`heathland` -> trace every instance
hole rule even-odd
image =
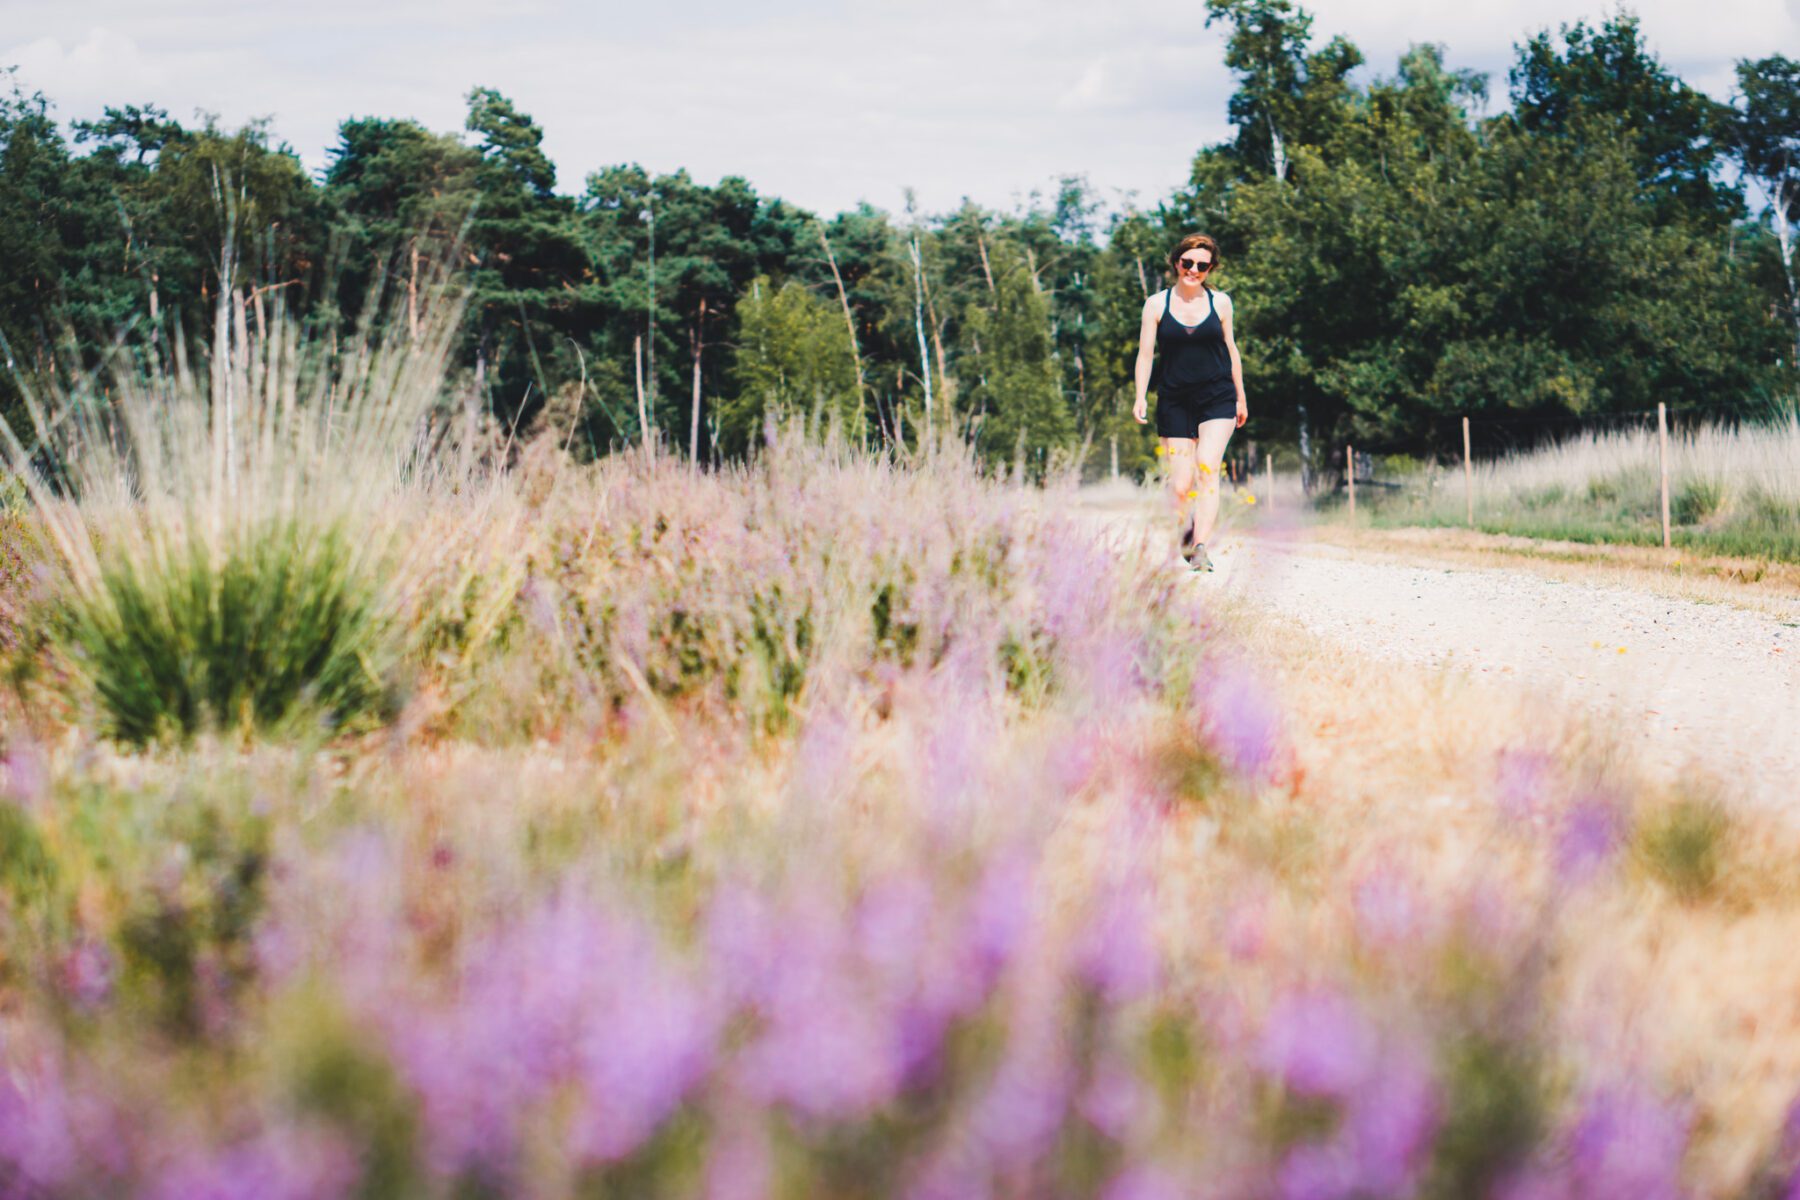
[[[10,446],[28,494],[9,509],[0,920],[0,1188],[17,1196],[1238,1196],[1773,1196],[1792,1186],[1800,1037],[1793,1010],[1800,831],[1740,807],[1717,780],[1646,776],[1603,727],[1434,672],[1370,664],[1250,615],[1166,563],[1166,548],[1103,539],[1076,512],[1067,476],[1042,488],[985,472],[952,438],[901,459],[770,420],[749,461],[710,472],[654,446],[577,464],[554,429],[521,444],[487,437],[447,387],[461,282],[359,340],[308,336],[277,308],[260,335],[227,308],[208,362],[126,353],[35,398],[34,440]]]

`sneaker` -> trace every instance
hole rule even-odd
[[[1188,556],[1191,567],[1198,572],[1210,572],[1214,571],[1214,566],[1206,552],[1204,544],[1196,543],[1192,548],[1192,553]]]

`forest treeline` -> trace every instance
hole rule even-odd
[[[1442,46],[1415,45],[1390,72],[1359,83],[1363,55],[1344,37],[1315,37],[1311,16],[1288,0],[1208,0],[1208,21],[1225,27],[1233,138],[1194,153],[1188,183],[1153,206],[1110,212],[1080,176],[1016,211],[810,213],[730,176],[711,186],[622,164],[591,172],[578,194],[561,191],[535,120],[493,89],[471,91],[464,134],[435,133],[408,119],[349,118],[317,179],[268,126],[183,125],[153,105],[118,106],[62,131],[42,93],[0,97],[0,325],[20,377],[52,369],[58,345],[107,346],[128,327],[208,332],[222,288],[326,322],[353,322],[377,279],[396,297],[455,246],[471,292],[458,385],[499,427],[552,428],[589,456],[655,432],[673,447],[711,459],[745,453],[771,413],[838,427],[868,444],[915,444],[929,426],[1032,472],[1079,454],[1090,469],[1147,467],[1151,436],[1129,417],[1141,298],[1165,284],[1166,249],[1181,232],[1208,231],[1224,248],[1215,284],[1234,293],[1256,437],[1326,460],[1345,444],[1426,454],[1454,447],[1460,415],[1550,420],[1642,409],[1661,401],[1750,416],[1793,403],[1800,328],[1793,227],[1800,221],[1800,63],[1779,55],[1739,62],[1734,101],[1720,104],[1683,82],[1653,55],[1629,12],[1540,34],[1516,47],[1505,110],[1491,115],[1488,79],[1451,66]],[[19,378],[5,378],[0,401],[16,416]]]

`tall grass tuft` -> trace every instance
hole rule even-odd
[[[97,706],[99,725],[127,744],[186,737],[208,728],[271,731],[304,717],[337,726],[379,709],[398,633],[393,615],[409,573],[396,518],[433,480],[442,427],[433,423],[463,302],[442,273],[416,322],[382,320],[379,294],[365,308],[372,315],[350,330],[310,325],[241,288],[220,296],[211,342],[193,349],[163,334],[118,344],[91,370],[72,363],[43,380],[22,380],[31,427],[0,429],[7,465],[24,487],[55,571],[46,628],[71,677]]]

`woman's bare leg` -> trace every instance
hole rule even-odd
[[[1191,493],[1195,491],[1195,439],[1161,438],[1160,442],[1169,489],[1169,499],[1175,519],[1175,529],[1179,549],[1186,549],[1179,543],[1191,519]]]
[[[1196,540],[1204,545],[1209,541],[1215,529],[1220,505],[1220,485],[1222,461],[1229,440],[1235,428],[1235,420],[1231,418],[1202,421],[1198,429],[1198,438],[1188,445],[1195,447],[1196,467],[1198,478],[1196,508]]]

